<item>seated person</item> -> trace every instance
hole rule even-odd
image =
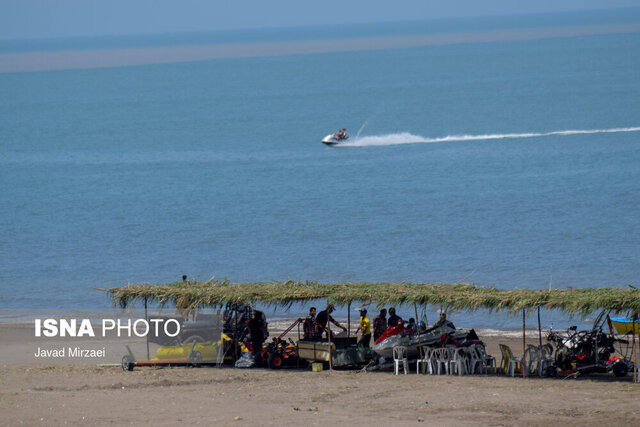
[[[454,324],[450,321],[447,320],[445,311],[440,313],[440,318],[432,327],[427,329],[425,332],[429,332],[443,326],[447,326],[450,328],[455,329],[455,328]]]

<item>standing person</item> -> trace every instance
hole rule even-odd
[[[384,308],[380,310],[379,315],[374,318],[373,323],[373,335],[374,343],[377,342],[380,337],[386,331],[387,327],[387,320],[386,318],[387,310]]]
[[[303,324],[304,334],[304,339],[312,341],[319,339],[319,334],[320,336],[319,330],[318,323],[316,319],[316,307],[311,307],[308,315]]]
[[[362,329],[362,337],[359,343],[362,343],[365,348],[370,347],[371,335],[371,326],[370,319],[366,316],[367,310],[362,308],[360,316],[360,325],[356,331],[356,335]]]
[[[262,346],[265,338],[264,335],[264,326],[265,324],[263,312],[255,310],[252,317],[248,324],[248,328],[251,336],[252,350],[252,354],[254,357],[257,366],[260,360],[260,355],[262,351]]]
[[[396,315],[396,311],[394,307],[389,308],[389,313],[390,315],[388,321],[388,326],[389,328],[397,326],[398,324],[402,324],[403,322],[402,318],[400,316]]]
[[[321,331],[328,331],[327,330],[327,325],[329,321],[340,328],[344,331],[346,331],[346,328],[333,319],[334,318],[330,315],[334,310],[333,304],[329,304],[326,309],[318,313],[316,317],[317,322]],[[319,333],[320,336],[322,332]]]

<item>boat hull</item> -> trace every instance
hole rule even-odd
[[[394,335],[378,343],[374,344],[372,348],[375,353],[386,359],[393,358],[393,347],[398,346],[406,346],[409,360],[419,357],[419,346],[435,344],[441,340],[443,334],[448,334],[460,342],[465,340],[470,331],[467,329],[453,329],[445,326],[430,332],[421,334],[419,340],[417,335],[409,336]]]
[[[334,146],[342,144],[344,144],[349,138],[348,136],[344,136],[346,137],[340,139],[336,138],[335,134],[331,134],[326,136],[326,137],[322,139],[322,143],[328,146]]]
[[[619,334],[628,334],[633,331],[634,334],[638,334],[639,328],[639,322],[635,322],[635,324],[627,318],[611,318],[614,327]]]

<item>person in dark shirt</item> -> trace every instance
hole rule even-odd
[[[248,324],[248,328],[250,333],[252,346],[252,354],[255,358],[257,364],[259,357],[258,357],[262,351],[262,346],[265,340],[264,333],[264,316],[262,312],[257,310],[253,312],[253,317],[249,320]]]
[[[417,330],[415,319],[413,317],[411,318],[410,318],[408,323],[406,326],[406,328],[412,330],[414,334]]]
[[[401,317],[397,315],[394,307],[389,308],[389,313],[390,315],[388,321],[388,327],[391,328],[403,323],[403,321]]]
[[[374,318],[373,323],[373,334],[374,344],[378,340],[383,333],[387,330],[387,320],[386,318],[387,310],[383,308],[380,310],[380,314]]]
[[[327,331],[327,325],[329,321],[346,332],[346,328],[340,324],[329,314],[334,311],[334,307],[332,304],[328,304],[327,309],[317,313],[316,320],[319,326],[322,331]]]

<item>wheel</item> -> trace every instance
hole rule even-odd
[[[202,356],[200,352],[198,351],[194,351],[190,354],[189,359],[189,364],[193,367],[200,367],[202,363]]]
[[[283,365],[284,360],[283,359],[282,354],[277,352],[269,355],[268,362],[268,364],[269,368],[274,369],[280,369]]]
[[[617,377],[623,377],[627,375],[628,371],[628,366],[624,363],[616,363],[613,367],[613,374]]]
[[[124,355],[122,359],[121,366],[124,372],[125,371],[132,371],[135,365],[135,361],[133,359],[130,355]]]

